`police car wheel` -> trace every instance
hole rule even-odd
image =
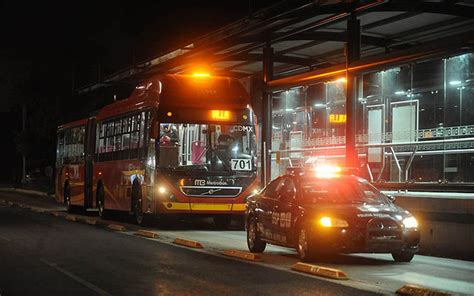
[[[316,253],[309,237],[309,235],[308,231],[304,228],[300,228],[298,235],[297,250],[301,261],[310,261],[315,259],[316,257]]]
[[[250,252],[255,253],[260,253],[264,251],[266,247],[266,242],[262,241],[258,232],[256,219],[252,217],[249,221],[248,225],[247,234],[247,244],[250,251]]]
[[[403,251],[399,251],[401,252],[396,252],[392,253],[392,255],[393,259],[397,262],[410,262],[413,258],[415,254],[411,252]]]

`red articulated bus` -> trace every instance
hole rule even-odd
[[[97,208],[101,217],[105,216],[109,210],[125,211],[133,214],[138,224],[143,224],[150,215],[187,214],[212,215],[217,226],[224,227],[230,223],[232,215],[243,215],[245,210],[245,198],[257,188],[256,173],[256,137],[253,112],[250,106],[250,96],[236,79],[203,75],[160,75],[152,78],[139,85],[128,99],[116,102],[102,108],[96,116],[60,126],[58,132],[56,195],[59,202],[65,203],[70,211],[76,207]]]

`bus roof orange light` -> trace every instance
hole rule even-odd
[[[231,116],[230,111],[226,110],[211,110],[211,118],[214,120],[229,120]]]
[[[204,73],[196,72],[198,73],[193,73],[193,76],[196,77],[210,77],[210,74],[208,73]]]
[[[167,112],[167,116],[170,117],[174,114],[171,112]]]

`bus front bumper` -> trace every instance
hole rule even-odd
[[[159,208],[158,213],[171,213],[169,214],[178,213],[208,214],[245,214],[245,203],[200,203],[178,202],[174,202],[168,201],[159,203]]]

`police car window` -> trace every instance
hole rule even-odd
[[[335,179],[319,180],[317,181],[309,179],[303,181],[301,187],[303,199],[303,202],[312,203],[322,202],[345,203],[386,203],[387,199],[374,187],[370,184],[356,179],[336,178]]]
[[[276,194],[281,186],[283,182],[282,178],[278,178],[270,183],[265,190],[264,195],[265,196],[269,197],[276,198]]]
[[[281,184],[279,193],[280,193],[279,197],[285,201],[291,201],[295,195],[295,187],[292,179],[290,178],[285,178]]]

